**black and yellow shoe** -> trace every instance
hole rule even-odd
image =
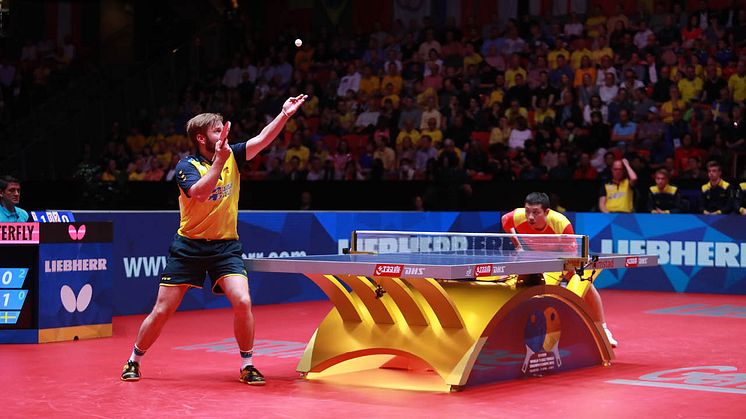
[[[248,385],[261,386],[265,384],[265,377],[252,365],[244,367],[241,371],[239,381]]]
[[[124,365],[122,374],[121,375],[121,381],[139,381],[141,377],[139,363],[134,361],[129,361]]]

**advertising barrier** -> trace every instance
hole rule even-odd
[[[661,266],[649,269],[621,269],[603,272],[596,281],[596,287],[633,290],[746,294],[746,242],[746,219],[736,216],[710,216],[687,215],[568,213],[577,233],[590,235],[590,249],[592,253],[658,254]],[[245,257],[276,257],[339,253],[349,245],[350,232],[354,230],[389,230],[479,232],[500,232],[500,212],[264,212],[240,211],[238,229]],[[166,263],[169,244],[178,227],[178,211],[157,212],[75,212],[76,221],[112,221],[114,225],[113,259],[113,315],[147,313],[152,307],[157,294],[159,275]],[[307,277],[291,274],[252,273],[250,279],[252,300],[256,305],[325,299],[324,295]],[[207,288],[188,292],[180,309],[194,309],[228,307],[227,299],[215,296]]]
[[[238,233],[243,246],[244,257],[277,257],[340,253],[342,248],[350,247],[349,240],[351,231],[357,229],[414,230],[427,231],[461,231],[472,232],[500,230],[500,212],[485,213],[433,212],[259,212],[241,211],[238,217]],[[157,293],[159,276],[166,264],[169,245],[178,227],[179,216],[177,211],[161,212],[75,212],[76,219],[84,221],[114,221],[114,315],[121,315],[147,313],[153,306]],[[299,274],[250,273],[251,298],[254,304],[265,304],[317,300],[327,298],[312,281]],[[228,307],[228,300],[212,294],[209,286],[199,290],[189,290],[180,306],[181,310]]]

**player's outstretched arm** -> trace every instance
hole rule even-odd
[[[273,141],[281,131],[290,117],[295,114],[309,96],[302,94],[295,97],[288,98],[283,105],[281,111],[258,135],[247,141],[246,146],[246,159],[250,160]]]

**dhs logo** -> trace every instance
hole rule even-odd
[[[374,271],[374,276],[386,276],[397,277],[401,275],[403,270],[403,265],[385,264],[377,264]]]
[[[482,264],[478,265],[475,265],[474,269],[475,277],[479,277],[490,276],[492,273],[492,268],[493,268],[491,264]]]
[[[408,266],[404,268],[404,274],[406,275],[423,276],[424,274],[424,268],[422,267],[414,267]]]
[[[638,266],[639,260],[639,258],[637,257],[627,257],[625,263],[625,267],[629,268],[630,267],[634,267]]]

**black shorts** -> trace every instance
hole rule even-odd
[[[198,288],[202,288],[205,278],[205,273],[209,274],[211,281],[213,294],[225,294],[218,282],[225,276],[232,275],[247,276],[242,257],[242,246],[238,240],[206,240],[190,239],[176,234],[169,248],[169,255],[166,266],[161,276],[160,285],[167,286],[186,286]]]

